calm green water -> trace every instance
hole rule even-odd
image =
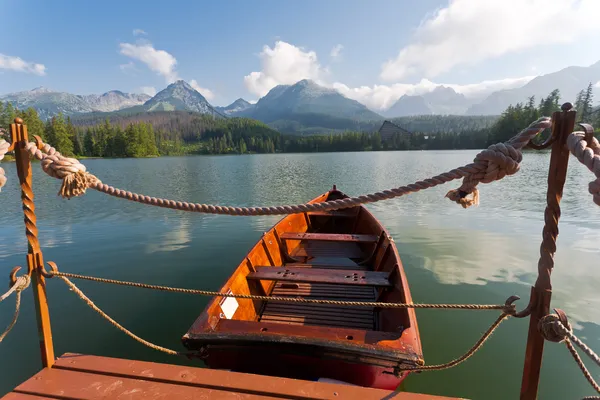
[[[543,215],[549,154],[527,153],[520,173],[501,182],[481,186],[481,206],[465,210],[442,197],[458,183],[368,206],[387,227],[396,240],[416,302],[501,303],[512,294],[520,295],[519,309],[525,306],[530,286],[535,279]],[[34,180],[40,239],[46,260],[55,260],[63,271],[166,285],[217,290],[250,248],[280,217],[243,217],[209,216],[148,207],[112,198],[92,191],[82,198],[67,201],[56,197],[59,182],[43,175],[35,165]],[[85,160],[90,171],[109,184],[141,193],[196,202],[238,205],[269,205],[304,202],[329,189],[333,183],[350,196],[402,185],[472,161],[476,151],[424,152],[399,152],[189,157],[133,160]],[[594,206],[586,186],[593,176],[572,158],[569,179],[566,186],[554,278],[553,306],[563,308],[591,347],[600,351],[600,208]],[[527,320],[508,320],[484,348],[466,363],[449,371],[418,374],[407,379],[404,390],[478,399],[518,399],[527,327]],[[204,307],[206,298],[79,282],[81,288],[107,313],[144,338],[170,348],[180,348],[180,339]],[[50,281],[48,293],[56,353],[75,352],[172,363],[181,361],[141,346],[113,328],[82,303],[61,281]],[[444,362],[461,354],[475,342],[497,315],[491,311],[417,311],[427,363]],[[19,323],[0,347],[0,395],[40,369],[32,296],[30,290],[25,294]],[[0,278],[5,277],[14,265],[25,265],[26,246],[14,163],[3,163],[10,181],[0,195]],[[562,344],[547,344],[543,368],[540,399],[574,399],[593,393]],[[0,327],[5,327],[12,315],[13,298],[0,305]]]

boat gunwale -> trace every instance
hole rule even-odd
[[[357,331],[396,334],[397,339],[383,340],[379,343],[371,344],[355,341],[345,341],[313,336],[309,337],[296,334],[275,334],[271,331],[256,333],[247,332],[241,333],[237,332],[217,331],[221,318],[215,323],[210,323],[211,317],[210,309],[221,301],[219,298],[213,298],[183,337],[182,342],[189,349],[195,349],[217,344],[221,346],[228,344],[232,346],[239,345],[249,346],[253,344],[268,345],[286,344],[300,346],[300,351],[307,346],[315,346],[324,350],[333,350],[338,352],[340,357],[346,352],[372,357],[381,360],[389,360],[397,363],[404,361],[418,365],[423,365],[422,350],[416,320],[416,312],[412,309],[406,309],[410,325],[401,332],[394,332],[356,328],[313,326],[302,325],[297,327],[302,329],[319,328],[326,328],[337,332],[346,329]],[[397,278],[401,284],[401,290],[398,290],[407,302],[412,301],[404,270],[395,244],[384,225],[363,205],[358,205],[359,210],[355,217],[355,225],[362,217],[374,221],[381,230],[380,235],[385,234],[389,241],[390,249],[395,260],[395,266],[390,272],[393,276],[394,268],[398,270],[399,274]],[[231,274],[223,286],[221,291],[225,292],[229,290],[241,266],[248,261],[249,256],[262,244],[260,238],[239,265]],[[309,203],[326,202],[332,194],[345,198],[349,197],[342,192],[334,188],[312,199]],[[297,213],[284,216],[271,227],[265,234],[276,232],[276,228],[293,215],[301,215],[305,213]],[[241,319],[231,321],[241,321],[259,324],[280,324],[258,321],[258,311],[256,320]],[[268,293],[272,292],[275,282],[270,282]],[[409,334],[411,341],[405,338],[405,333]],[[265,303],[261,301],[261,312],[264,307]],[[196,340],[203,342],[198,344],[192,343]]]

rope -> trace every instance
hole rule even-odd
[[[600,386],[594,379],[579,355],[573,344],[575,344],[600,367],[600,357],[596,354],[576,336],[574,334],[571,326],[565,319],[564,323],[557,314],[549,314],[540,319],[538,327],[543,337],[547,340],[559,343],[564,342],[584,376],[596,391],[600,394]],[[586,397],[590,399],[595,397]]]
[[[477,184],[488,183],[518,172],[522,156],[521,149],[525,147],[530,140],[547,128],[551,127],[551,120],[546,116],[535,121],[508,142],[493,145],[478,154],[472,163],[409,185],[356,197],[318,203],[264,207],[239,207],[221,206],[184,202],[147,196],[115,188],[102,183],[98,178],[86,171],[85,166],[75,159],[64,157],[52,147],[43,143],[38,137],[39,147],[34,143],[28,143],[25,148],[36,158],[42,161],[42,169],[49,175],[63,180],[59,193],[64,199],[82,195],[90,188],[112,196],[144,204],[184,211],[242,216],[253,215],[276,215],[300,213],[314,211],[327,211],[353,207],[364,204],[400,197],[407,194],[434,187],[453,180],[463,178],[463,183],[458,189],[449,191],[446,196],[465,208],[478,203],[478,195]]]
[[[516,312],[513,304],[495,305],[457,304],[434,304],[412,303],[388,303],[376,302],[344,301],[321,299],[309,299],[293,297],[275,297],[257,295],[225,293],[214,291],[180,288],[109,279],[55,271],[50,271],[46,275],[67,278],[80,279],[103,283],[163,291],[207,296],[224,297],[231,297],[245,299],[280,302],[305,303],[330,305],[351,306],[378,308],[402,308],[425,309],[451,309],[474,310],[500,310],[507,314],[512,315]]]
[[[152,349],[172,355],[188,356],[192,353],[186,352],[181,352],[166,348],[152,343],[136,335],[121,325],[104,312],[75,285],[67,278],[63,276],[57,276],[66,283],[75,294],[91,308],[115,327],[130,337],[142,344]]]
[[[0,334],[0,344],[16,324],[19,314],[20,310],[21,298],[21,292],[29,286],[30,282],[30,278],[28,275],[24,275],[18,277],[16,281],[10,288],[7,292],[0,297],[0,303],[7,298],[12,294],[15,293],[16,299],[15,306],[15,310],[11,321],[2,334]]]
[[[177,292],[207,295],[253,299],[298,302],[298,300],[309,300],[294,298],[242,295],[186,289],[152,285],[85,276],[54,271],[49,273],[50,276],[56,276],[65,282],[78,297],[115,327],[137,341],[153,349],[172,355],[186,355],[190,353],[184,353],[159,346],[141,338],[125,328],[99,308],[75,285],[67,277],[128,286]],[[317,300],[310,300],[321,304],[356,305],[380,306],[391,306],[405,308],[439,308],[450,309],[454,308],[463,309],[509,309],[509,313],[503,312],[494,322],[476,343],[462,356],[447,363],[435,365],[403,368],[412,371],[423,371],[442,370],[454,367],[465,361],[475,354],[505,319],[514,314],[514,308],[506,305],[499,306],[479,305],[426,304],[409,304],[362,302],[348,302]]]
[[[0,161],[3,159],[7,152],[10,146],[10,145],[7,141],[2,138],[4,131],[1,127],[0,129]],[[6,184],[7,180],[4,169],[0,167],[0,191],[5,184]]]
[[[442,364],[423,366],[412,368],[408,368],[408,370],[413,371],[436,371],[448,369],[456,366],[460,364],[468,359],[476,353],[489,338],[504,320],[510,316],[510,315],[506,313],[502,313],[494,322],[482,336],[464,355],[449,362]]]
[[[594,173],[597,179],[589,183],[589,193],[593,195],[593,201],[598,205],[600,205],[600,144],[596,138],[591,136],[589,143],[586,139],[586,133],[579,131],[570,134],[567,140],[567,145],[572,154],[591,171]]]

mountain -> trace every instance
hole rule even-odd
[[[179,80],[171,84],[143,104],[143,111],[191,111],[201,113],[213,113],[217,112],[211,104],[197,91],[193,87],[183,80]]]
[[[480,103],[472,106],[467,110],[467,114],[472,115],[497,115],[502,113],[509,105],[527,101],[528,97],[535,96],[538,103],[542,97],[546,97],[551,91],[558,88],[563,102],[569,101],[574,103],[578,92],[587,87],[590,82],[595,83],[600,81],[600,61],[588,67],[572,66],[553,73],[539,76],[535,78],[520,88],[498,91],[491,94]]]
[[[294,120],[300,116],[308,114],[334,117],[357,121],[382,120],[383,118],[360,103],[344,96],[334,89],[323,87],[310,80],[302,80],[293,85],[280,85],[275,87],[257,102],[255,106],[239,114],[252,117],[268,123],[280,120]]]
[[[239,98],[229,105],[225,107],[215,107],[216,110],[223,114],[228,115],[232,115],[241,113],[255,106],[242,98]]]
[[[99,95],[78,95],[62,92],[57,92],[43,87],[39,87],[29,91],[18,92],[0,96],[0,101],[6,102],[10,102],[20,109],[25,109],[31,107],[37,110],[42,119],[46,119],[61,112],[66,115],[99,111],[103,112],[120,110],[129,107],[142,104],[148,100],[150,96],[143,94],[130,94],[117,91],[112,91]]]
[[[458,93],[453,89],[445,86],[438,86],[433,91],[420,95],[414,95],[412,96],[404,95],[385,112],[385,116],[390,117],[398,117],[416,115],[457,115],[464,114],[471,102],[463,95]]]

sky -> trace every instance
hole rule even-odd
[[[254,102],[278,84],[292,84],[302,79],[312,79],[376,110],[388,109],[402,94],[422,94],[443,83],[470,97],[481,97],[495,90],[521,86],[537,75],[553,72],[571,65],[589,66],[600,59],[600,0],[378,0],[228,1],[180,0],[160,1],[0,0],[0,94],[28,90],[42,86],[55,90],[79,94],[99,94],[112,90],[153,94],[179,79],[186,80],[215,105],[226,105],[241,97]]]

